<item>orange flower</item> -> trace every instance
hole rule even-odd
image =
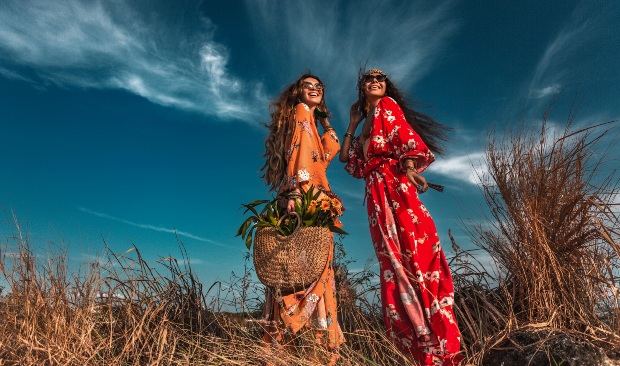
[[[325,211],[329,210],[331,206],[330,200],[328,199],[323,199],[321,202],[321,209]]]
[[[342,215],[342,211],[341,207],[338,207],[332,206],[331,211],[332,215],[336,216],[340,216]]]
[[[342,203],[339,199],[335,198],[331,198],[331,203],[332,207],[337,208],[338,208],[342,207]]]
[[[314,201],[311,201],[308,207],[307,212],[313,215],[316,210],[317,205],[317,201],[316,200],[312,200]]]

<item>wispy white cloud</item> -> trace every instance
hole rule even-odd
[[[173,234],[189,238],[203,242],[211,244],[228,248],[233,248],[227,245],[207,238],[205,238],[186,232],[154,225],[137,223],[131,221],[116,217],[103,213],[93,211],[83,207],[79,207],[78,209],[83,212],[96,216],[103,218],[108,219],[119,222],[136,227],[155,231]]]
[[[562,87],[558,84],[554,84],[554,85],[547,86],[540,89],[532,90],[530,92],[530,97],[535,98],[542,98],[546,97],[550,95],[555,95],[560,92],[561,88]]]
[[[0,65],[0,75],[6,78],[16,80],[32,83],[34,82],[30,79],[21,75],[18,73],[2,67]]]
[[[480,183],[479,177],[483,176],[487,174],[487,168],[484,162],[484,155],[481,151],[446,159],[439,159],[429,167],[429,171],[452,179],[476,185]]]
[[[613,2],[595,1],[581,1],[575,7],[570,17],[567,17],[563,26],[551,40],[539,58],[531,78],[526,83],[525,96],[534,100],[557,94],[565,87],[584,85],[595,87],[599,87],[610,80],[618,81],[618,74],[615,70],[614,63],[618,56],[617,45],[620,40],[620,35],[608,25],[618,23],[618,4]],[[536,103],[549,103],[544,100]]]
[[[431,69],[459,25],[454,15],[454,2],[448,1],[427,6],[418,2],[387,1],[325,2],[301,1],[276,2],[265,0],[245,0],[258,38],[267,55],[272,55],[271,68],[291,79],[300,74],[304,68],[309,68],[327,82],[326,98],[332,109],[338,109],[339,115],[348,117],[347,101],[353,102],[356,95],[355,87],[358,66],[381,67],[402,89],[408,89]]]
[[[266,105],[266,99],[253,91],[262,89],[262,84],[246,82],[231,74],[227,67],[229,59],[228,49],[212,39],[216,28],[205,18],[194,34],[180,36],[176,28],[183,28],[186,24],[168,24],[159,17],[133,9],[128,2],[62,0],[46,2],[31,0],[8,0],[0,3],[0,52],[5,55],[0,56],[0,75],[13,79],[28,79],[9,67],[16,65],[32,69],[43,84],[67,87],[123,89],[141,96],[157,104],[216,116],[222,119],[239,119],[255,123],[257,112]]]

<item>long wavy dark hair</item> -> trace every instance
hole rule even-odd
[[[301,102],[301,97],[303,90],[303,80],[307,78],[314,78],[320,83],[324,85],[322,81],[316,76],[307,72],[294,82],[285,88],[283,92],[270,103],[271,117],[271,121],[265,125],[269,130],[269,134],[265,141],[265,163],[261,169],[264,173],[262,177],[270,188],[270,191],[275,191],[281,186],[286,172],[287,164],[285,152],[288,147],[286,146],[286,139],[288,134],[294,127],[293,123],[296,105]],[[324,88],[321,102],[315,111],[315,121],[323,118],[327,118],[331,115],[325,104],[325,88]],[[322,117],[317,115],[318,111],[325,113]]]
[[[402,110],[407,121],[418,135],[419,135],[431,151],[440,155],[444,153],[442,142],[450,140],[446,133],[452,129],[438,122],[431,117],[415,110],[409,107],[410,103],[407,98],[386,75],[386,91],[385,95],[393,98]],[[370,73],[369,71],[364,72],[362,68],[359,71],[357,87],[358,93],[359,111],[365,119],[371,103],[367,100],[364,89],[364,76]]]

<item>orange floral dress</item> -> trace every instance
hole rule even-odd
[[[303,290],[291,294],[273,293],[270,289],[266,289],[266,301],[264,316],[267,324],[263,339],[269,345],[277,346],[290,343],[294,335],[304,328],[313,330],[316,342],[335,352],[344,341],[344,337],[337,319],[337,309],[333,262],[334,249],[332,244],[328,261],[319,279]],[[340,151],[340,143],[337,136],[333,130],[328,130],[321,137],[317,130],[316,124],[308,106],[300,102],[296,107],[295,115],[288,128],[286,159],[288,163],[285,179],[279,191],[282,192],[299,188],[306,190],[313,186],[327,192],[331,192],[326,175],[326,169],[333,158]]]

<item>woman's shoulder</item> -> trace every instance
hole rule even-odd
[[[310,110],[309,106],[302,102],[299,102],[295,107],[296,112],[299,113],[309,113],[310,111]]]
[[[379,103],[385,106],[394,105],[398,105],[397,103],[392,97],[388,96],[385,96],[380,99]]]

